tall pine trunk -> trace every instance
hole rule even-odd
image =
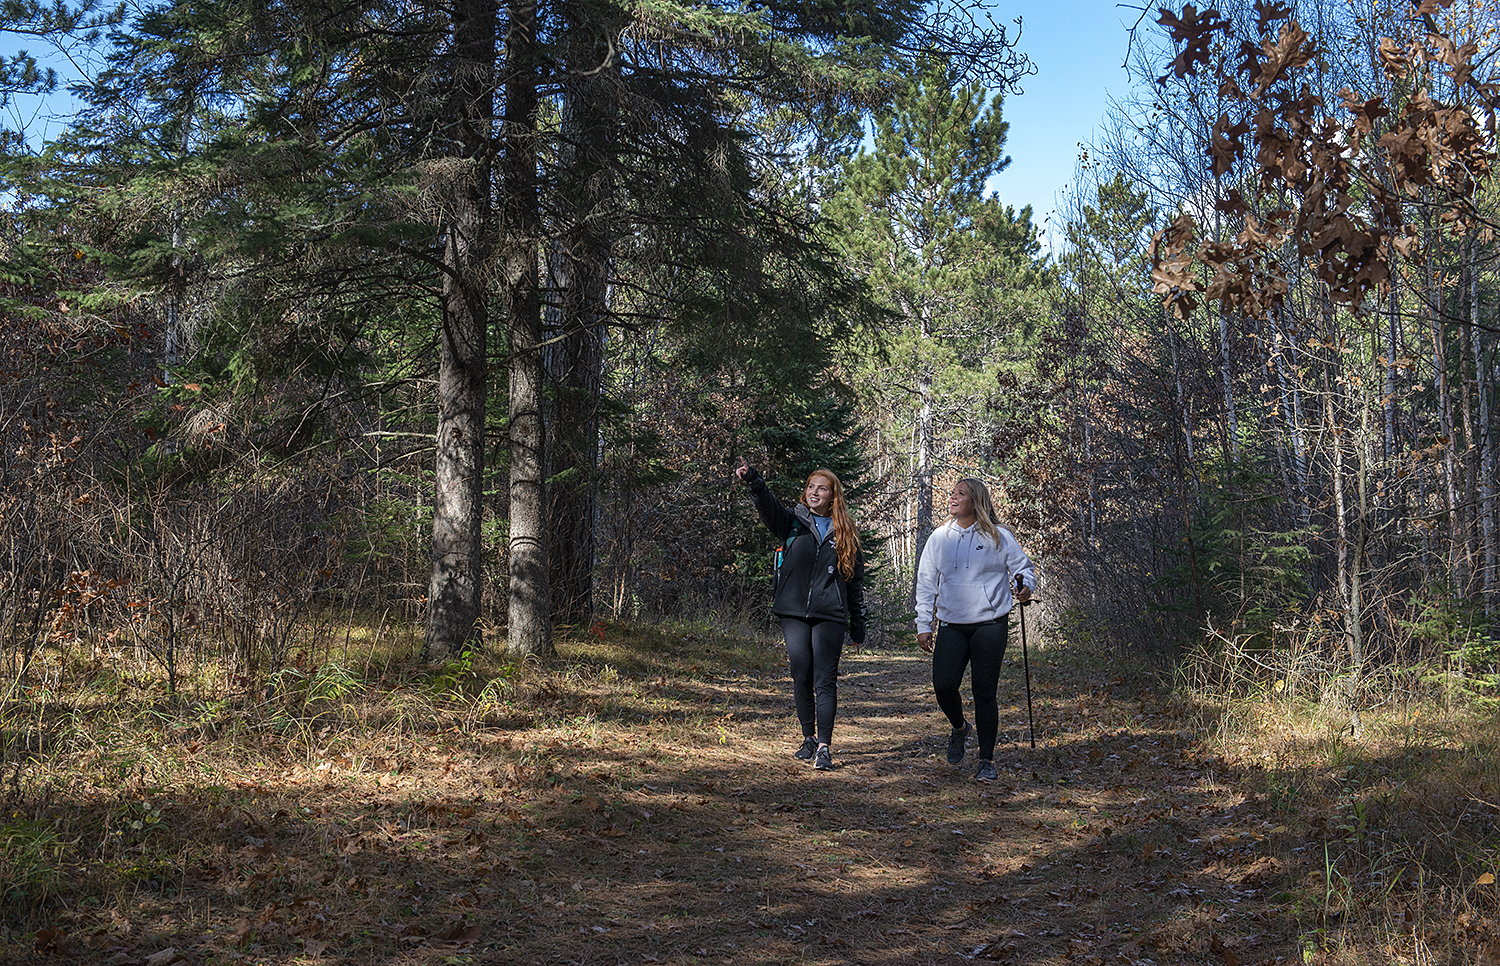
[[[510,3],[506,47],[507,80],[501,163],[501,296],[509,339],[509,427],[510,433],[508,614],[507,653],[515,658],[550,658],[554,652],[551,634],[545,492],[545,439],[541,308],[539,290],[539,225],[537,170],[537,139],[536,6],[523,0]]]
[[[617,59],[618,13],[612,19],[584,3],[575,10],[567,48],[567,73],[562,125],[567,222],[551,257],[554,338],[562,337],[547,350],[547,367],[553,390],[549,461],[550,535],[549,558],[553,620],[566,625],[591,621],[594,611],[599,443],[604,381],[604,356],[613,242],[612,211],[620,78]]]
[[[479,625],[483,571],[482,523],[482,486],[487,370],[486,341],[488,322],[484,276],[491,250],[489,197],[496,11],[491,0],[460,0],[454,5],[452,92],[447,104],[452,153],[463,160],[447,189],[444,214],[447,221],[439,357],[433,529],[425,650],[428,660],[441,661],[464,648],[482,643]]]

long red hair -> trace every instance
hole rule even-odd
[[[837,552],[838,568],[847,581],[854,576],[856,562],[861,546],[857,528],[848,510],[841,483],[836,475],[830,469],[820,468],[811,472],[804,486],[804,494],[814,478],[821,476],[828,481],[833,494],[831,518]]]

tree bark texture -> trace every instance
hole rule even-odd
[[[427,660],[442,661],[466,648],[483,644],[479,623],[483,581],[482,488],[487,379],[486,337],[489,324],[484,281],[490,254],[490,126],[493,113],[493,73],[497,11],[489,0],[462,0],[455,7],[452,95],[448,102],[452,149],[465,162],[447,188],[444,213],[447,220],[439,357],[432,551],[425,648]]]
[[[512,657],[548,659],[555,654],[551,634],[545,492],[545,438],[541,308],[539,290],[539,222],[536,159],[537,88],[535,32],[536,7],[523,2],[510,4],[506,41],[508,74],[502,148],[501,221],[499,236],[503,252],[501,300],[504,308],[510,353],[509,380],[510,475],[509,482],[509,565],[507,651]]]
[[[599,442],[609,290],[612,267],[613,228],[610,218],[613,202],[620,81],[616,54],[619,23],[596,15],[586,4],[573,26],[567,45],[567,74],[562,123],[567,224],[552,253],[549,337],[562,339],[548,347],[545,364],[553,391],[548,452],[549,548],[552,618],[556,623],[574,625],[591,621],[594,613]]]

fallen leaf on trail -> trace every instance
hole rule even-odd
[[[977,946],[970,954],[968,958],[992,960],[1009,959],[1017,949],[1016,944],[1000,940],[996,940]]]
[[[463,944],[472,944],[480,939],[481,929],[477,923],[467,923],[463,918],[458,918],[445,926],[431,936],[435,941]]]
[[[35,935],[35,948],[36,952],[45,954],[74,955],[75,951],[71,948],[66,931],[60,928],[47,927],[37,931]]]
[[[1217,936],[1211,938],[1211,947],[1215,953],[1221,957],[1227,966],[1239,966],[1240,960],[1238,956],[1231,950],[1227,948]]]
[[[1248,868],[1239,878],[1240,884],[1251,887],[1260,888],[1270,884],[1280,878],[1284,871],[1284,866],[1279,860],[1270,856],[1263,856],[1251,864]]]

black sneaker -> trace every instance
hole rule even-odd
[[[817,748],[814,760],[814,768],[818,770],[828,770],[833,768],[830,747],[823,745]]]
[[[966,740],[972,730],[970,724],[966,722],[962,728],[951,733],[947,748],[947,759],[950,764],[956,765],[960,763],[964,757]]]
[[[814,737],[809,736],[805,738],[802,744],[795,753],[796,758],[802,760],[811,760],[814,756],[818,743]]]
[[[981,759],[978,768],[974,777],[977,782],[988,783],[997,780],[998,776],[997,770],[994,764],[991,760]]]

